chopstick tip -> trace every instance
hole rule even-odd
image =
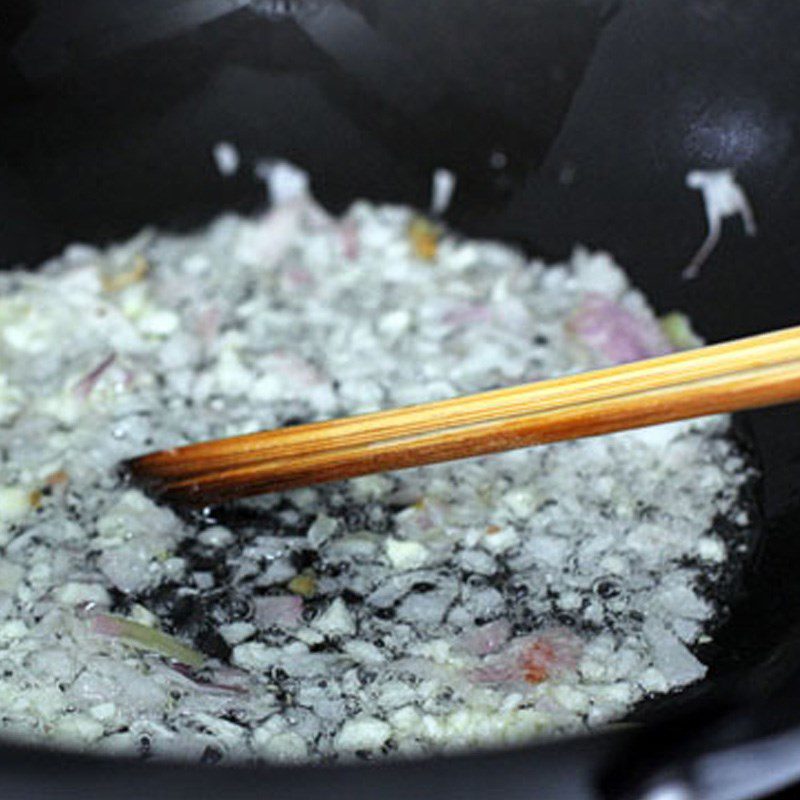
[[[124,460],[117,465],[117,475],[124,485],[141,490],[146,495],[157,501],[164,501],[167,487],[167,482],[152,467],[148,454],[146,455]]]

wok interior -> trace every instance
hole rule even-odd
[[[501,238],[548,257],[565,256],[576,241],[611,250],[662,312],[677,308],[690,314],[700,332],[712,341],[797,323],[797,246],[788,221],[798,218],[800,198],[790,190],[800,179],[796,144],[786,139],[785,87],[789,77],[775,46],[741,50],[741,36],[774,42],[781,24],[792,31],[790,9],[752,17],[740,30],[696,15],[696,4],[651,3],[648,10],[625,6],[608,16],[598,4],[575,3],[575,15],[543,6],[512,10],[489,23],[478,5],[446,2],[402,14],[377,1],[366,16],[392,43],[403,69],[384,71],[378,84],[296,21],[256,18],[246,10],[168,38],[100,58],[89,49],[84,59],[55,66],[47,39],[24,50],[24,60],[8,60],[3,131],[0,135],[0,195],[5,223],[0,233],[2,264],[35,264],[73,240],[102,242],[133,234],[145,223],[182,231],[198,226],[224,209],[252,210],[263,204],[263,188],[247,169],[226,180],[214,170],[208,152],[219,139],[236,142],[245,161],[266,155],[288,158],[310,171],[315,195],[335,212],[357,197],[427,206],[431,169],[445,165],[458,175],[459,187],[447,222],[466,234]],[[735,428],[763,472],[750,498],[761,519],[749,566],[733,588],[733,607],[704,656],[712,667],[711,678],[731,678],[736,689],[768,693],[789,678],[800,660],[791,643],[800,607],[800,432],[796,406],[739,415]],[[751,241],[732,223],[698,282],[682,282],[679,274],[704,233],[703,208],[682,182],[688,169],[733,167],[749,191],[763,234]],[[708,683],[660,702],[652,713],[671,712],[706,691]],[[707,98],[706,133],[696,133],[696,95]],[[737,144],[731,131],[741,130],[745,120],[760,133]],[[538,51],[524,36],[541,30]],[[402,81],[418,81],[409,97]],[[456,67],[445,63],[456,52]]]

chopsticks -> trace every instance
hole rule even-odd
[[[125,466],[133,480],[168,501],[204,506],[243,497],[386,471],[510,450],[531,445],[585,437],[693,417],[771,405],[800,399],[800,326],[610,368],[424,404],[211,441],[148,454],[129,461]]]

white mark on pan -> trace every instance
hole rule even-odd
[[[682,272],[683,279],[692,279],[697,277],[700,269],[718,243],[721,233],[723,220],[728,217],[740,216],[747,236],[756,236],[757,229],[752,209],[743,189],[736,181],[734,171],[726,169],[713,171],[695,170],[689,172],[686,177],[686,186],[702,192],[708,226],[708,232],[704,240],[692,259]]]

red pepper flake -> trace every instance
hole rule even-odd
[[[520,664],[525,681],[532,684],[541,683],[549,677],[549,670],[557,662],[557,656],[553,644],[545,639],[539,639],[526,646],[520,655]]]
[[[58,470],[58,471],[51,473],[45,477],[44,482],[47,487],[53,487],[58,485],[67,483],[69,479],[69,476],[67,472],[63,470]]]
[[[582,642],[574,633],[562,628],[554,628],[532,636],[518,638],[508,643],[504,649],[486,657],[480,666],[472,674],[473,679],[479,682],[496,684],[524,682],[535,685],[576,668],[582,648]]]
[[[517,662],[527,683],[539,683],[557,674],[574,669],[577,665],[582,648],[582,641],[566,628],[556,628],[545,632],[538,636],[530,639],[523,645]]]

